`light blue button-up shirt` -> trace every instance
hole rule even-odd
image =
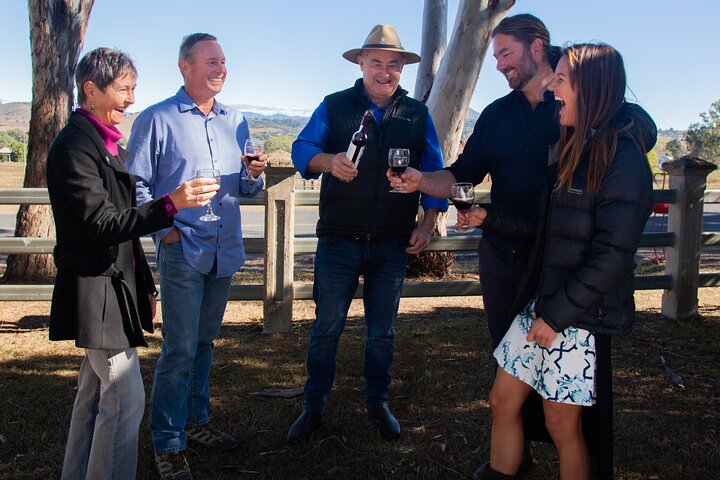
[[[140,114],[133,124],[127,150],[129,155],[125,165],[136,177],[137,201],[139,205],[173,191],[182,183],[195,177],[200,168],[218,168],[221,174],[221,188],[212,201],[213,211],[221,217],[219,221],[205,222],[198,218],[206,212],[206,207],[189,208],[178,211],[174,218],[174,225],[180,232],[184,256],[187,262],[201,273],[208,274],[217,258],[217,275],[221,277],[232,276],[243,264],[246,258],[242,240],[239,196],[253,196],[263,188],[262,178],[252,182],[245,180],[245,168],[241,160],[245,141],[249,136],[248,124],[241,112],[223,105],[216,101],[207,117],[182,88],[175,95],[150,107]],[[165,229],[152,234],[157,247],[170,229]]]

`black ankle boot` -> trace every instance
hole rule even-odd
[[[490,463],[486,461],[486,463],[480,466],[473,474],[473,478],[477,480],[515,480],[519,477],[516,475],[509,475],[498,472],[490,467]]]
[[[392,440],[400,438],[401,434],[400,424],[385,403],[374,407],[367,407],[368,416],[378,428],[382,436]]]
[[[318,428],[321,422],[323,413],[319,412],[303,410],[303,411],[290,428],[287,437],[287,443],[294,445],[298,444],[310,438],[311,434]]]

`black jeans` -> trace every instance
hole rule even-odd
[[[502,250],[483,238],[478,245],[479,274],[482,287],[483,299],[493,350],[497,347],[507,331],[513,320],[510,316],[510,310],[515,299],[520,281],[528,260],[529,248]]]

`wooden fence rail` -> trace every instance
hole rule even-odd
[[[669,204],[667,232],[644,233],[639,247],[666,247],[665,275],[636,275],[636,289],[664,289],[662,314],[671,318],[688,318],[697,312],[697,287],[720,286],[720,273],[699,274],[699,253],[702,245],[720,245],[720,233],[702,232],[703,203],[720,203],[720,190],[705,191],[706,176],[716,167],[700,160],[684,157],[663,165],[670,178],[670,189],[654,191],[654,202]],[[293,299],[312,299],[312,284],[294,281],[294,255],[315,253],[318,238],[295,238],[294,233],[294,206],[318,206],[319,191],[294,191],[294,168],[269,166],[266,170],[267,190],[252,198],[241,198],[241,205],[265,206],[265,238],[244,238],[247,253],[263,254],[265,266],[264,284],[232,285],[230,295],[231,300],[264,300],[264,331],[269,333],[290,331]],[[480,281],[436,281],[432,282],[405,282],[402,297],[424,297],[481,295]],[[0,238],[0,254],[51,254],[55,243],[53,238],[11,238]],[[50,300],[53,285],[18,285],[2,284],[0,288],[0,300]],[[24,189],[0,189],[0,204],[49,204],[47,189],[28,188]],[[432,238],[428,250],[457,252],[476,250],[480,235]],[[145,253],[154,253],[155,247],[150,238],[142,238]],[[477,202],[489,202],[489,191],[479,191]],[[354,295],[362,297],[362,283]]]

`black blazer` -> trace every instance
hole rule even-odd
[[[156,293],[153,279],[139,241],[140,236],[172,225],[173,219],[167,216],[162,197],[137,208],[135,194],[135,178],[122,166],[127,154],[122,148],[116,158],[110,154],[92,124],[79,113],[73,113],[68,123],[58,135],[49,152],[46,175],[49,195],[56,226],[57,242],[53,255],[58,269],[51,306],[49,335],[51,340],[75,340],[77,347],[112,349],[146,345],[142,330],[153,331],[148,293]]]

